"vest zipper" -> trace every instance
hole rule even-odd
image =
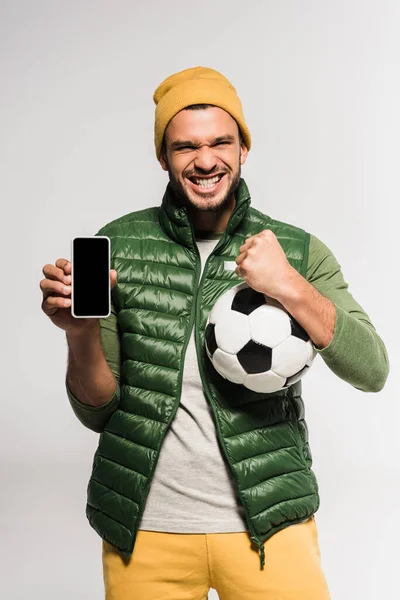
[[[241,496],[238,483],[233,469],[230,463],[229,459],[217,417],[215,405],[202,369],[202,364],[199,358],[199,346],[198,331],[196,327],[196,322],[198,322],[199,304],[199,297],[201,300],[201,291],[205,276],[208,263],[215,254],[216,250],[226,245],[226,231],[208,257],[204,265],[203,273],[199,283],[198,278],[198,269],[197,276],[198,285],[196,291],[194,304],[195,308],[195,316],[194,320],[195,332],[195,342],[197,359],[202,382],[208,394],[209,401],[212,407],[214,414],[219,437],[225,456],[227,462],[232,473],[233,477],[236,482],[240,498]],[[245,511],[247,523],[251,534],[250,538],[253,543],[258,547],[260,555],[260,563],[261,569],[264,569],[265,561],[265,553],[264,544],[256,533],[250,520],[246,505],[241,498]],[[195,241],[195,237],[191,221],[190,222],[192,233],[192,237],[198,259],[198,266],[201,265],[201,257],[197,245]],[[190,333],[192,329],[193,323],[191,324]]]

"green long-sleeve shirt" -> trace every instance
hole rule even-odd
[[[386,348],[371,322],[369,317],[348,290],[348,285],[344,280],[341,268],[331,250],[315,236],[311,235],[306,278],[322,295],[330,299],[336,307],[336,318],[333,336],[329,345],[322,349],[315,348],[316,352],[321,355],[327,366],[339,377],[357,389],[367,392],[378,392],[384,387],[389,371],[389,361]],[[100,319],[101,341],[106,359],[115,377],[116,383],[115,391],[108,402],[97,408],[83,403],[73,395],[65,381],[68,398],[75,414],[82,424],[96,432],[101,432],[111,415],[117,408],[120,397],[120,340],[115,307],[113,305],[110,317]]]

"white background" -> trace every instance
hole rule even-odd
[[[400,366],[398,304],[400,81],[400,4],[395,0],[325,0],[162,2],[3,0],[0,5],[1,81],[0,166],[2,294],[1,305],[3,324],[0,438],[1,449],[0,558],[2,598],[17,599],[102,599],[101,539],[90,527],[85,517],[86,489],[98,435],[83,427],[71,411],[64,388],[67,351],[64,333],[53,325],[41,311],[42,266],[61,257],[70,258],[71,237],[94,234],[104,223],[136,209],[159,204],[169,177],[157,163],[153,144],[154,90],[169,74],[198,65],[219,69],[237,88],[254,143],[242,173],[250,189],[253,205],[274,218],[301,226],[321,239],[334,251],[354,297],[364,307],[389,350],[391,374],[382,393],[362,393],[335,376],[319,357],[303,385],[314,467],[320,486],[321,506],[316,516],[324,569],[334,600],[398,599],[399,528],[399,385],[396,379]]]

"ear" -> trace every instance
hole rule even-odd
[[[166,171],[168,170],[168,164],[165,150],[163,150],[160,155],[159,161],[163,170]]]
[[[162,141],[162,143],[159,161],[163,170],[167,171],[168,169],[167,151],[166,148],[165,135]]]
[[[248,152],[248,150],[244,142],[242,142],[241,145],[240,162],[242,166],[245,162],[246,162],[249,150]]]

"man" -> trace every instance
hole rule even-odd
[[[350,294],[334,255],[321,241],[300,228],[274,220],[251,206],[249,189],[240,174],[252,142],[235,89],[224,76],[212,69],[197,67],[170,76],[155,90],[155,154],[170,177],[161,205],[129,213],[103,226],[97,234],[110,236],[112,251],[112,316],[78,325],[70,315],[69,286],[64,293],[61,282],[70,283],[71,263],[63,258],[43,269],[48,278],[41,284],[46,298],[42,309],[66,331],[69,351],[66,385],[72,408],[83,425],[101,434],[88,489],[86,514],[91,525],[103,539],[103,571],[107,599],[174,600],[181,598],[204,599],[213,587],[221,600],[329,599],[328,586],[322,570],[314,512],[319,508],[318,486],[313,472],[300,382],[273,394],[260,394],[226,381],[214,370],[204,351],[204,330],[208,312],[222,293],[243,280],[256,290],[278,299],[306,330],[330,370],[359,390],[378,393],[386,383],[389,367],[385,346],[365,312]],[[236,272],[223,267],[228,260],[236,260]],[[257,569],[257,550],[261,564]]]

